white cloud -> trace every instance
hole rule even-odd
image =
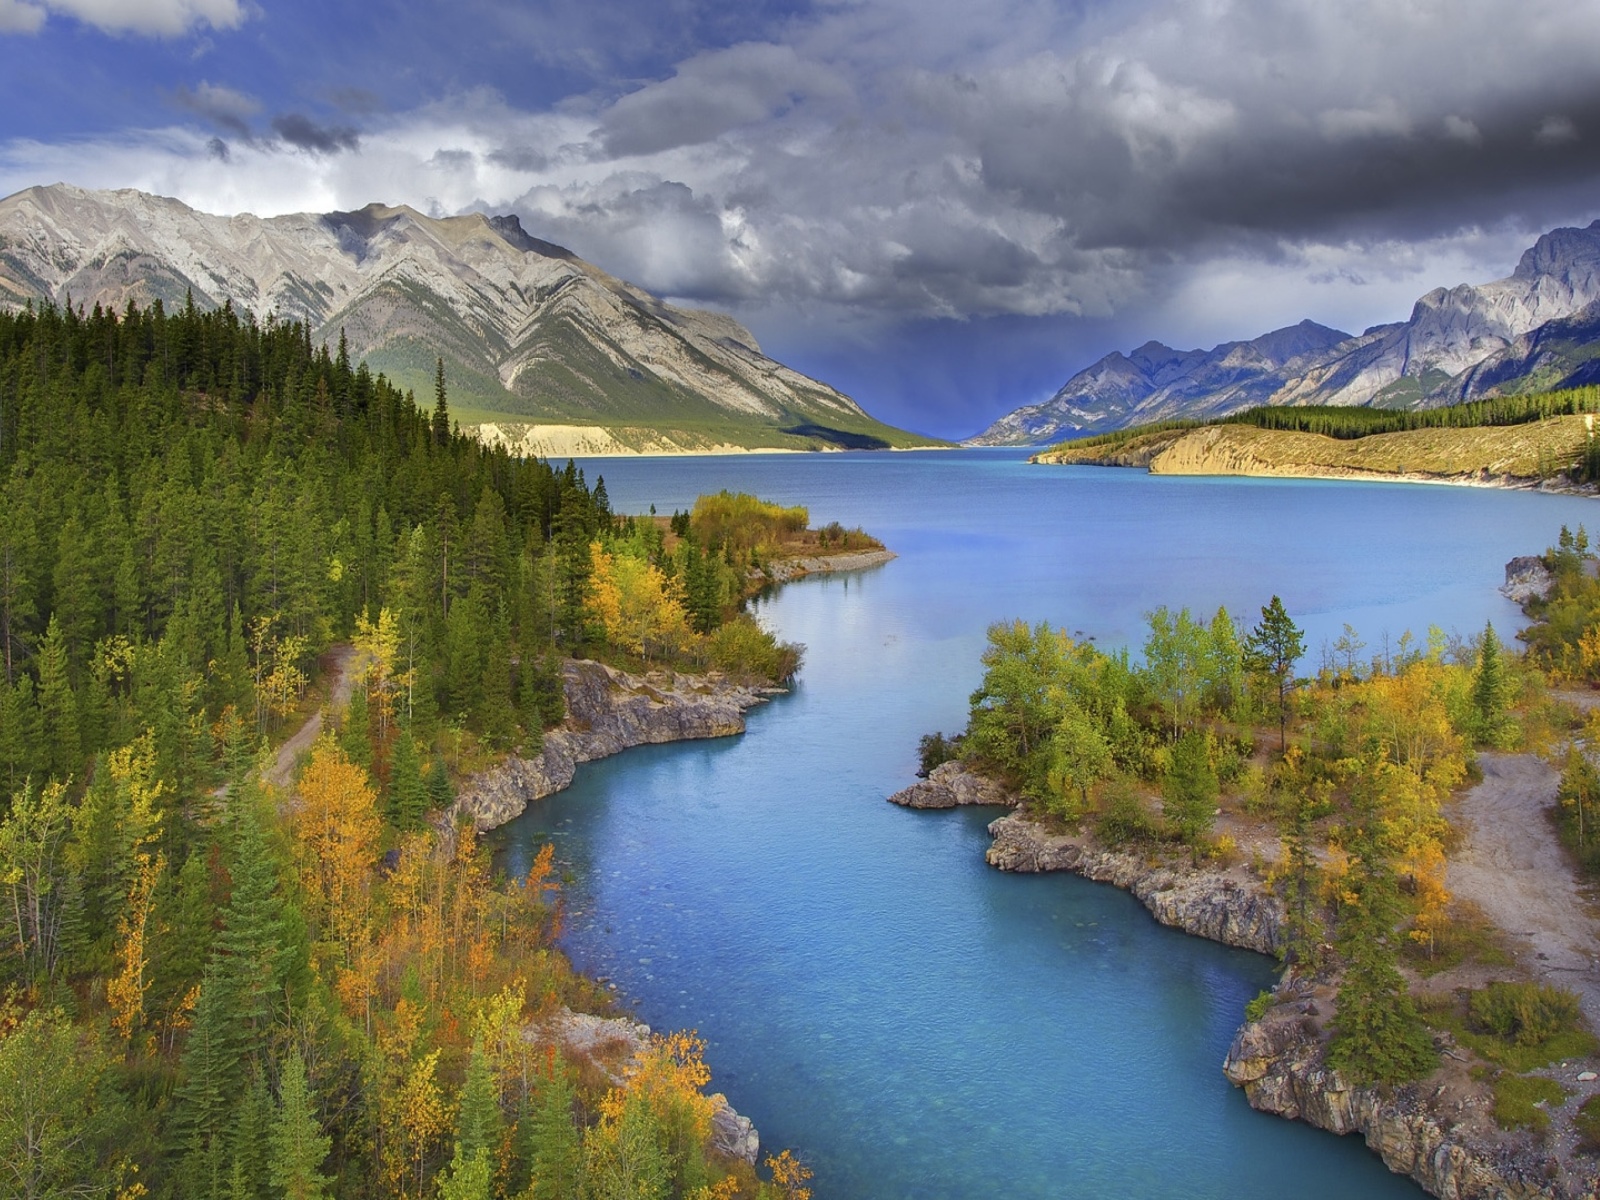
[[[0,34],[34,34],[43,26],[46,16],[44,8],[27,0],[0,0]]]
[[[38,0],[0,0],[0,33],[36,33],[42,27],[47,13],[69,17],[113,35],[134,34],[163,37],[177,37],[199,27],[226,29],[236,28],[248,18],[249,10],[241,0]]]

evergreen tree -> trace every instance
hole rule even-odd
[[[429,807],[435,811],[443,811],[455,800],[455,793],[442,757],[435,756],[425,778],[425,786],[429,800]]]
[[[1262,608],[1262,620],[1245,642],[1245,663],[1249,669],[1268,678],[1274,690],[1280,725],[1280,751],[1286,748],[1286,730],[1289,700],[1294,684],[1294,666],[1304,654],[1303,633],[1289,617],[1279,597],[1274,595],[1269,605]]]
[[[1515,729],[1508,719],[1507,712],[1511,688],[1500,643],[1491,624],[1487,622],[1480,644],[1478,658],[1472,681],[1472,701],[1476,736],[1481,743],[1497,748],[1507,748],[1515,735]]]
[[[435,402],[431,418],[431,431],[433,443],[441,448],[449,444],[451,429],[447,401],[444,365],[441,356],[436,361],[435,392]]]
[[[303,1059],[297,1046],[281,1070],[278,1104],[269,1131],[270,1153],[268,1176],[274,1188],[287,1200],[317,1200],[327,1194],[329,1179],[320,1172],[331,1150],[333,1139],[323,1134],[309,1088]]]
[[[340,738],[340,744],[348,759],[370,773],[373,765],[370,706],[365,686],[358,684],[352,692],[350,701],[345,711],[343,727]]]
[[[558,1056],[552,1064],[549,1076],[538,1089],[535,1109],[525,1118],[526,1137],[525,1156],[530,1165],[530,1190],[533,1200],[561,1200],[578,1194],[583,1172],[582,1148],[574,1113],[575,1092],[564,1061]]]
[[[1352,817],[1344,837],[1351,860],[1345,888],[1353,895],[1340,906],[1336,946],[1345,964],[1327,1056],[1331,1065],[1358,1083],[1395,1083],[1417,1078],[1432,1070],[1438,1057],[1398,967],[1393,938],[1403,910],[1393,858],[1376,800],[1369,787],[1358,787],[1352,800]]]
[[[1288,797],[1289,821],[1283,837],[1284,853],[1283,883],[1285,912],[1283,958],[1289,968],[1315,962],[1324,931],[1314,912],[1317,894],[1315,861],[1310,838],[1310,798],[1302,793]]]
[[[65,638],[58,618],[52,615],[46,635],[39,648],[39,704],[43,719],[43,730],[47,752],[48,773],[55,778],[64,780],[82,773],[83,759],[77,699],[72,689]]]
[[[1180,738],[1173,748],[1171,768],[1163,784],[1165,803],[1164,810],[1168,823],[1187,844],[1198,845],[1212,828],[1220,786],[1211,758],[1212,740],[1208,732],[1191,730]]]
[[[388,820],[398,829],[405,831],[419,829],[429,806],[429,796],[422,777],[415,744],[408,730],[401,729],[393,742],[388,799]]]

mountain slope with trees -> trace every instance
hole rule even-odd
[[[932,444],[873,420],[850,398],[763,355],[753,334],[724,314],[675,307],[524,231],[515,216],[430,217],[408,207],[373,204],[355,211],[264,218],[202,214],[177,201],[132,190],[91,191],[58,184],[31,188],[0,201],[0,307],[45,302],[122,310],[129,300],[176,309],[190,297],[204,311],[224,306],[308,325],[313,345],[344,343],[350,356],[420,394],[427,394],[437,357],[447,362],[457,408],[480,410],[519,423],[629,428],[634,442],[808,449],[885,447]]]

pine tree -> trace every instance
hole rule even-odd
[[[434,445],[442,447],[448,445],[451,433],[447,401],[444,365],[441,356],[436,361],[435,394],[435,403],[431,418],[431,434]]]
[[[77,700],[71,685],[65,639],[58,619],[52,616],[44,639],[39,648],[39,701],[48,756],[48,771],[51,776],[63,780],[82,772],[83,759]]]
[[[419,829],[427,811],[429,798],[420,770],[420,763],[414,742],[408,730],[401,729],[394,741],[390,772],[387,818],[395,828],[405,831]]]
[[[1218,778],[1211,762],[1211,736],[1201,730],[1191,730],[1178,740],[1172,751],[1172,765],[1162,787],[1165,799],[1164,811],[1168,822],[1184,841],[1192,846],[1199,844],[1212,828],[1216,805],[1220,790]]]
[[[1403,912],[1393,859],[1376,801],[1368,788],[1357,788],[1352,801],[1352,818],[1345,841],[1352,860],[1345,884],[1353,894],[1340,908],[1336,945],[1345,963],[1326,1060],[1357,1083],[1395,1083],[1418,1078],[1433,1068],[1438,1057],[1398,967],[1394,942],[1396,926]]]
[[[1286,730],[1289,700],[1294,684],[1294,666],[1304,653],[1304,641],[1302,632],[1289,617],[1280,598],[1274,594],[1269,605],[1262,608],[1262,621],[1248,637],[1245,646],[1245,663],[1248,668],[1270,679],[1275,691],[1280,727],[1280,752],[1286,748]]]
[[[533,1200],[560,1200],[577,1195],[583,1172],[582,1150],[574,1113],[575,1093],[564,1062],[557,1056],[553,1062],[549,1076],[539,1088],[536,1107],[525,1119],[527,1134],[526,1157],[530,1165],[531,1184],[530,1189]]]
[[[1497,748],[1506,748],[1515,735],[1515,729],[1506,718],[1511,686],[1506,670],[1501,645],[1490,622],[1486,624],[1472,681],[1472,700],[1477,738],[1481,743]]]
[[[331,1150],[332,1139],[323,1133],[308,1086],[304,1061],[297,1046],[283,1067],[280,1080],[278,1105],[269,1130],[270,1155],[268,1173],[270,1181],[286,1200],[317,1200],[327,1194],[328,1178],[320,1172]]]
[[[443,811],[455,800],[455,791],[442,758],[435,755],[425,779],[425,787],[428,795],[430,808],[434,811]]]

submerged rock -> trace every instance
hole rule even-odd
[[[562,790],[572,782],[577,765],[612,755],[634,746],[733,735],[745,731],[744,712],[779,691],[737,684],[718,673],[689,675],[663,671],[637,677],[590,660],[567,660],[562,667],[568,716],[561,726],[545,733],[541,754],[528,758],[510,755],[500,764],[467,780],[458,796],[454,812],[470,815],[480,831],[491,830],[521,815],[528,803]]]

